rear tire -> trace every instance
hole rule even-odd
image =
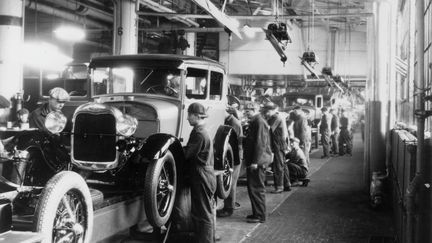
[[[33,230],[37,232],[41,232],[45,237],[43,242],[62,242],[85,243],[90,242],[93,226],[93,212],[92,201],[89,189],[83,178],[75,172],[67,171],[63,171],[53,176],[47,183],[42,193],[38,202],[33,220]]]
[[[224,199],[226,199],[229,195],[231,191],[232,187],[234,164],[234,156],[232,148],[230,144],[229,144],[225,147],[223,157],[223,166],[224,170],[223,174],[219,175],[216,177],[217,185],[216,194],[219,198]]]
[[[174,204],[177,186],[177,174],[175,161],[172,154],[169,150],[163,157],[152,163],[147,168],[144,187],[144,205],[147,218],[150,224],[154,227],[159,228],[167,223],[170,217]]]

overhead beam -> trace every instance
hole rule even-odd
[[[178,13],[158,12],[159,13],[151,12],[147,12],[139,11],[136,13],[140,16],[149,16],[166,17],[173,16],[183,18],[206,19],[213,19],[212,15],[194,14],[182,14]],[[314,18],[321,19],[347,17],[372,17],[374,14],[367,12],[363,12],[361,13],[351,13],[329,14],[318,14],[314,15]],[[276,15],[231,15],[228,17],[239,19],[265,19],[274,20],[276,17]],[[312,16],[308,14],[309,15],[278,15],[277,18],[300,19],[308,19]]]
[[[166,7],[160,4],[150,0],[139,0],[139,4],[142,4],[147,7],[157,12],[157,13],[151,12],[155,14],[159,13],[160,15],[157,16],[165,17],[169,19],[173,19],[177,21],[181,22],[187,25],[188,26],[193,26],[198,27],[199,25],[198,23],[190,19],[185,18],[187,17],[182,17],[177,13],[173,10]],[[142,16],[141,11],[137,11],[137,16]]]
[[[180,28],[164,27],[160,27],[156,28],[140,28],[137,30],[141,31],[148,32],[166,32],[183,30],[186,32],[201,32],[205,33],[216,32],[223,32],[225,31],[224,28],[220,27],[204,28],[184,28],[178,27]]]

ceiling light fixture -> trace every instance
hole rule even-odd
[[[57,38],[59,38],[59,39],[71,42],[78,42],[84,40],[86,36],[84,29],[78,27],[72,26],[61,26],[54,30],[54,32]]]

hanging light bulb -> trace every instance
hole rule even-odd
[[[84,30],[81,28],[73,26],[61,26],[55,30],[54,31],[55,34],[58,39],[59,37],[59,39],[71,42],[78,42],[84,40],[86,35],[85,34]]]

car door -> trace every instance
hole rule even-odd
[[[183,108],[182,117],[181,130],[179,138],[183,146],[185,146],[189,138],[190,133],[193,129],[187,120],[187,112],[189,105],[195,102],[198,102],[202,104],[207,108],[208,106],[207,102],[208,100],[208,81],[209,77],[208,66],[205,65],[201,66],[190,66],[186,68],[186,75],[184,85],[184,91]]]
[[[211,137],[214,138],[217,130],[219,126],[224,124],[227,101],[227,97],[226,96],[227,92],[224,92],[224,86],[226,86],[226,82],[225,77],[223,70],[215,68],[210,68],[209,81],[209,92],[207,104],[209,117],[208,119],[207,126]]]

